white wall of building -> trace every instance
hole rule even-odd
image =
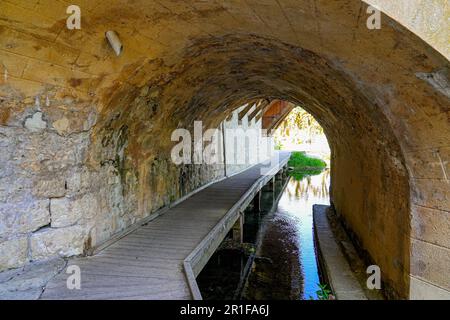
[[[256,121],[256,117],[249,121],[249,117],[255,109],[255,104],[240,121],[239,118],[239,113],[246,108],[246,104],[232,112],[231,118],[222,122],[221,126],[223,135],[225,139],[225,152],[226,174],[231,175],[269,159],[274,153],[273,137],[265,137],[262,130],[262,120]]]

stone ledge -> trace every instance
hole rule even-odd
[[[313,211],[314,231],[316,236],[318,251],[320,252],[322,265],[330,286],[337,300],[367,300],[367,298],[362,287],[353,273],[333,234],[332,230],[328,221],[326,212],[329,207],[325,205],[313,205]]]
[[[66,262],[63,258],[55,258],[48,260],[35,262],[21,268],[8,270],[0,273],[0,300],[35,300],[39,298],[49,280],[64,269]]]
[[[450,300],[450,292],[429,283],[419,278],[414,276],[410,276],[410,300]]]

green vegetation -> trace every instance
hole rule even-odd
[[[329,289],[328,288],[327,284],[318,284],[318,285],[320,289],[317,291],[316,292],[317,295],[319,300],[330,300],[332,291]]]
[[[289,166],[294,168],[294,172],[295,170],[306,169],[321,169],[326,168],[327,165],[326,162],[320,159],[308,156],[305,152],[293,152],[290,159],[288,163]]]
[[[289,161],[287,165],[293,169],[289,173],[295,180],[300,181],[307,176],[312,176],[320,174],[327,166],[326,162],[320,159],[308,156],[305,152],[293,152]]]
[[[277,150],[282,150],[283,146],[281,142],[276,142],[275,147],[274,149]]]
[[[322,284],[318,283],[319,290],[317,291],[316,292],[318,300],[334,300],[335,298],[332,294],[331,290],[329,289],[327,284]],[[315,299],[311,296],[310,296],[309,300],[313,300]]]
[[[322,173],[323,169],[308,169],[306,170],[295,170],[290,172],[289,174],[294,180],[299,181],[303,180],[305,177],[310,176],[314,176],[319,174]]]

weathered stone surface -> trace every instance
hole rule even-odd
[[[12,239],[0,242],[0,270],[2,270],[19,267],[25,264],[28,260],[28,243],[26,237],[21,237],[23,238]]]
[[[450,249],[450,212],[427,208],[413,205],[412,208],[413,211],[411,228],[412,232],[412,237]]]
[[[56,177],[52,176],[48,177],[47,176],[36,182],[35,182],[32,193],[37,197],[46,198],[57,198],[64,197],[66,193],[66,180],[62,177]]]
[[[411,176],[417,179],[421,179],[425,178],[432,179],[439,179],[441,180],[450,179],[450,148],[441,148],[436,150],[432,149],[419,150],[412,152],[409,157],[407,157],[408,164],[410,171]]]
[[[92,194],[87,194],[77,199],[70,198],[64,197],[66,198],[51,199],[50,205],[51,217],[51,227],[54,228],[66,227],[77,223],[82,217],[84,221],[88,221],[93,218],[98,211],[97,200]]]
[[[448,7],[442,1],[402,0],[397,1],[375,0],[395,20],[383,15],[381,30],[367,30],[366,25],[366,4],[358,0],[318,1],[289,1],[242,2],[190,1],[189,5],[171,1],[136,0],[132,4],[113,0],[98,4],[84,3],[83,20],[91,28],[77,32],[54,27],[64,16],[64,4],[50,6],[45,2],[16,4],[11,1],[0,1],[0,18],[10,24],[0,26],[0,203],[3,233],[31,232],[46,219],[22,230],[15,224],[16,212],[27,213],[36,199],[63,197],[78,199],[87,192],[97,199],[98,211],[94,218],[87,217],[79,227],[86,233],[93,227],[93,243],[103,240],[137,220],[223,174],[221,166],[176,166],[170,161],[171,133],[176,128],[191,128],[193,121],[202,119],[206,128],[215,128],[236,108],[256,98],[275,97],[304,105],[324,127],[333,151],[332,200],[361,243],[395,286],[400,297],[409,295],[411,203],[450,212],[448,181],[450,128],[449,124],[448,75],[441,72],[448,63]],[[125,50],[119,58],[107,46],[100,45],[105,23],[120,34]],[[56,253],[70,245],[58,234],[48,251],[38,246],[38,257]],[[443,56],[401,25],[408,27],[441,51]],[[48,243],[52,237],[41,230],[36,234]],[[443,235],[448,225],[442,224],[436,234]],[[62,180],[67,180],[67,193],[62,192]],[[47,14],[36,19],[35,12],[40,10]],[[426,76],[425,82],[415,75]]]
[[[422,206],[436,209],[440,210],[449,211],[450,205],[450,180],[438,179],[411,179],[411,184],[415,187],[416,191],[414,194],[413,203]]]
[[[69,105],[62,105],[53,107],[47,111],[49,120],[52,124],[53,129],[55,129],[58,134],[62,136],[66,136],[83,132],[89,131],[95,123],[97,118],[96,112],[94,108],[87,108],[82,110],[78,110],[71,107],[72,103],[67,104]]]
[[[375,5],[382,10],[399,21],[409,29],[420,36],[443,54],[448,57],[450,56],[450,49],[446,40],[449,38],[448,5],[445,1],[435,0],[398,0],[394,1],[386,0],[364,0],[368,3]]]
[[[44,261],[32,263],[23,268],[11,270],[3,273],[9,273],[8,275],[2,277],[2,273],[0,273],[0,300],[33,300],[38,299],[48,281],[62,270],[66,264],[66,261],[60,258],[57,258]]]
[[[421,79],[425,81],[426,81],[438,91],[449,98],[450,98],[450,89],[449,74],[449,70],[448,68],[444,68],[444,69],[429,73],[419,73],[415,74]]]
[[[31,118],[26,118],[24,126],[29,130],[33,132],[39,132],[43,130],[47,127],[47,123],[43,120],[43,116],[42,112],[37,112],[30,117]]]
[[[33,288],[25,290],[15,291],[8,291],[10,290],[2,291],[1,287],[0,289],[0,300],[38,300],[42,292],[42,288]]]
[[[73,226],[71,227],[55,229],[51,228],[47,228],[39,231],[33,234],[30,239],[31,258],[34,260],[46,259],[57,255],[64,257],[72,256],[82,254],[84,249],[84,243],[86,235],[86,231],[80,226]]]
[[[0,221],[0,237],[5,237],[16,234],[23,234],[34,231],[50,223],[49,200],[36,200],[32,198],[24,198],[26,199],[21,199],[17,202],[0,207],[0,214],[2,218]]]
[[[66,178],[67,194],[70,195],[76,195],[83,194],[96,189],[98,185],[102,182],[102,178],[100,174],[91,171],[84,166],[75,168],[72,172],[68,173]],[[110,183],[112,184],[119,183],[119,179]],[[112,177],[118,178],[117,174],[111,174]]]
[[[410,277],[410,300],[450,300],[450,295],[449,291],[447,291],[441,288],[431,284],[421,279],[414,277]]]
[[[60,135],[64,135],[68,133],[68,131],[70,124],[69,120],[65,117],[63,118],[58,120],[53,123],[53,126],[57,131]]]
[[[434,284],[446,290],[450,290],[450,278],[448,275],[448,267],[450,264],[450,249],[431,244],[423,241],[413,239],[411,251],[412,252],[411,261],[411,275],[426,279],[429,283]]]
[[[24,270],[24,267],[20,267],[18,268],[11,269],[4,271],[0,272],[0,283],[2,283],[6,282],[10,280],[19,274]]]

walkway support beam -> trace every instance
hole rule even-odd
[[[241,245],[243,242],[243,235],[244,217],[244,213],[242,212],[240,212],[238,220],[237,220],[232,229],[233,235],[233,240],[240,243]]]

